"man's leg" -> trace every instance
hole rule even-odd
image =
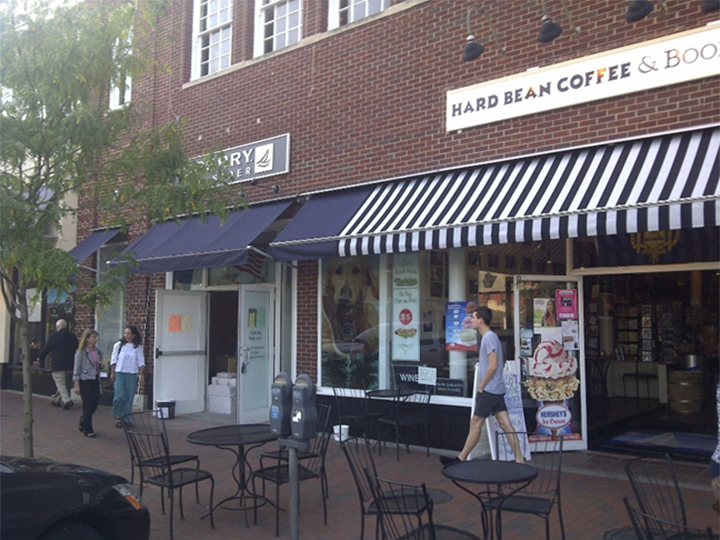
[[[468,457],[479,441],[486,418],[474,415],[473,415],[471,419],[469,431],[463,448],[457,458],[461,461],[466,461]]]
[[[510,445],[516,462],[520,463],[524,463],[524,459],[517,434],[516,434],[515,429],[512,425],[509,415],[507,411],[499,411],[494,414],[499,425],[507,435],[508,442]]]
[[[57,388],[60,400],[58,404],[63,405],[71,401],[67,386],[67,371],[53,371],[52,376]]]

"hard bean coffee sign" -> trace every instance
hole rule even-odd
[[[446,109],[446,131],[452,131],[578,104],[713,76],[720,74],[720,27],[715,25],[689,31],[547,67],[464,88],[448,91]]]

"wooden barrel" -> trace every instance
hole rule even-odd
[[[703,373],[699,371],[686,371],[676,370],[668,372],[668,385],[670,409],[677,412],[686,413],[696,413],[702,411],[703,393]]]

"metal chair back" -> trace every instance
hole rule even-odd
[[[638,540],[714,540],[712,528],[708,527],[704,530],[693,528],[683,524],[666,521],[642,512],[631,505],[627,498],[623,498],[632,526]]]
[[[562,516],[561,493],[561,473],[564,436],[548,436],[539,442],[535,442],[535,450],[532,454],[529,464],[535,467],[538,471],[538,476],[528,485],[512,495],[501,503],[501,511],[539,515],[545,519],[547,540],[550,540],[550,527],[549,520],[553,507],[557,507],[561,531],[561,538],[565,540],[564,524]],[[496,440],[499,460],[515,459],[504,454],[511,446],[508,441],[508,434],[499,430],[496,435]],[[524,432],[516,432],[521,445],[527,444],[528,434]],[[500,504],[499,500],[490,503]]]
[[[687,526],[687,518],[684,502],[670,454],[668,453],[663,460],[649,460],[640,458],[627,463],[625,468],[641,512],[659,519],[669,522]]]

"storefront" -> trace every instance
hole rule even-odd
[[[611,396],[638,398],[635,382],[648,383],[635,373],[653,373],[648,399],[673,405],[673,374],[688,354],[717,356],[718,286],[718,164],[720,128],[711,127],[575,149],[405,178],[356,188],[314,194],[271,245],[276,260],[319,259],[318,381],[323,388],[342,387],[364,389],[391,387],[409,375],[427,381],[433,388],[433,404],[468,407],[473,390],[472,370],[477,358],[473,332],[464,332],[463,320],[473,304],[489,305],[493,313],[492,327],[501,338],[507,362],[519,375],[525,426],[534,433],[563,432],[571,449],[587,448],[589,423],[596,420],[598,407],[609,407],[603,425],[610,419]],[[605,395],[596,396],[591,382],[599,368],[605,381]],[[717,370],[709,370],[696,392],[704,392]]]

